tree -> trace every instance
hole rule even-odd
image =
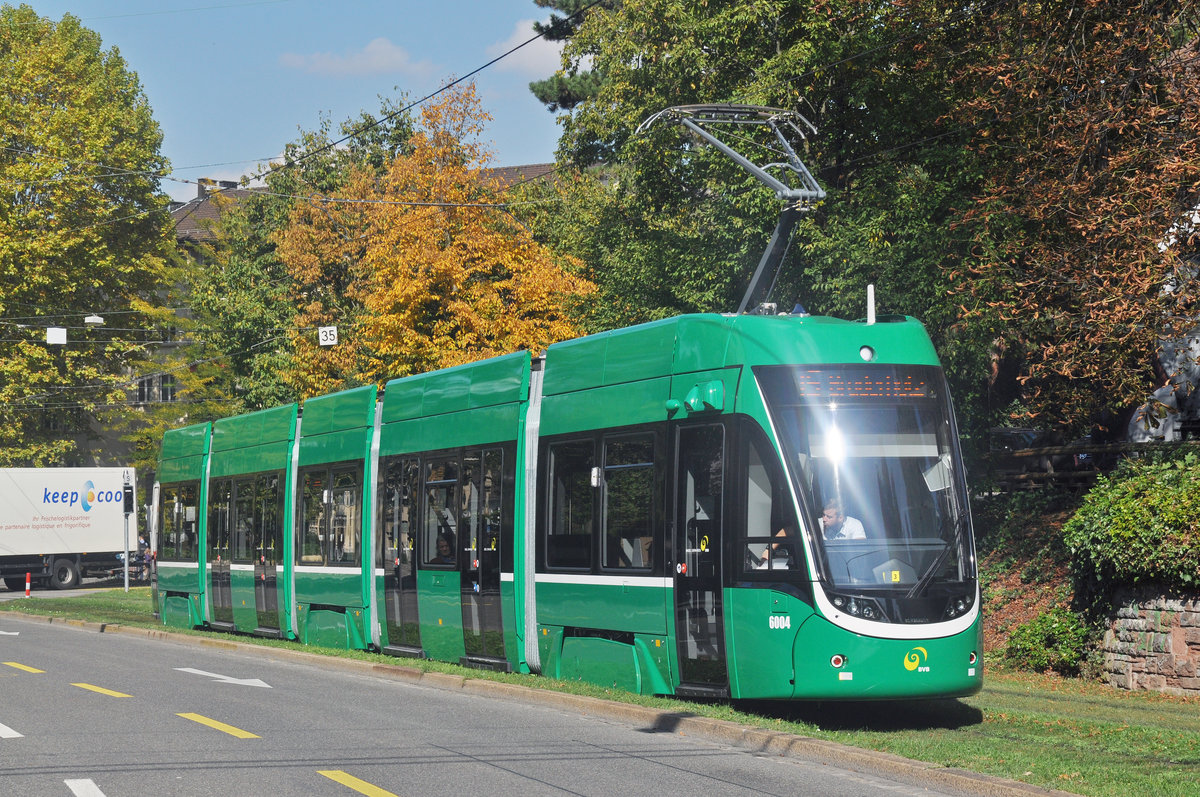
[[[295,400],[295,388],[285,377],[294,369],[293,333],[301,313],[310,312],[315,296],[343,292],[345,287],[323,283],[324,274],[318,274],[315,283],[298,282],[277,254],[278,237],[287,228],[292,212],[310,196],[330,196],[344,187],[355,169],[378,177],[398,153],[407,151],[413,118],[403,107],[404,95],[394,100],[382,98],[378,116],[366,112],[339,125],[336,143],[329,119],[323,119],[316,131],[302,131],[297,141],[287,144],[282,162],[271,166],[265,176],[266,190],[240,190],[229,195],[217,193],[211,199],[222,207],[215,229],[216,243],[196,253],[199,262],[192,275],[192,303],[207,330],[208,355],[220,357],[227,391],[239,400],[233,411],[256,410]]]
[[[607,324],[693,311],[727,311],[736,308],[781,209],[779,201],[724,156],[662,125],[633,135],[645,118],[669,105],[732,102],[782,107],[806,114],[818,128],[803,156],[830,194],[800,225],[772,298],[785,310],[798,301],[815,313],[862,316],[867,283],[879,285],[881,310],[922,316],[936,333],[951,328],[955,310],[947,297],[946,254],[958,244],[948,224],[954,204],[970,194],[975,178],[967,165],[965,138],[940,122],[957,100],[945,72],[955,62],[946,55],[964,49],[957,16],[930,3],[905,6],[859,0],[805,4],[778,2],[690,4],[671,0],[626,0],[613,10],[590,14],[564,48],[568,64],[590,63],[606,77],[596,95],[579,104],[565,121],[559,160],[598,173],[563,185],[577,192],[536,219],[535,230],[554,246],[577,247],[608,308],[630,307],[630,316],[601,320]],[[764,161],[779,156],[760,148]]]
[[[161,133],[136,77],[115,49],[103,51],[99,36],[68,14],[57,22],[39,16],[28,6],[0,6],[0,282],[0,315],[7,340],[0,352],[0,464],[33,466],[80,463],[82,446],[91,434],[89,416],[95,410],[127,404],[129,374],[137,372],[156,333],[154,308],[160,304],[171,246],[165,197],[157,188],[167,164],[160,154]],[[46,326],[67,326],[69,342],[65,347],[45,343]],[[103,331],[84,330],[83,318],[90,313],[102,313],[110,322]]]
[[[973,37],[989,56],[969,65],[959,78],[974,99],[955,110],[955,119],[980,131],[973,144],[987,173],[986,185],[956,221],[971,236],[971,249],[961,262],[961,298],[972,324],[985,329],[1020,369],[1020,409],[1046,423],[1077,429],[1098,421],[1105,409],[1138,403],[1168,376],[1155,369],[1160,338],[1193,329],[1198,312],[1194,240],[1165,247],[1168,228],[1197,206],[1200,181],[1200,83],[1199,16],[1185,4],[1132,0],[1062,0],[1058,2],[993,4],[973,22]]]
[[[602,79],[600,73],[594,70],[582,69],[576,64],[548,78],[529,83],[530,90],[552,112],[560,110],[569,111],[581,102],[595,95]],[[564,42],[574,35],[580,24],[584,13],[594,7],[613,8],[620,0],[533,0],[539,7],[556,9],[567,16],[552,15],[547,23],[535,22],[533,28],[547,41]]]
[[[473,84],[465,84],[422,110],[422,125],[410,140],[411,152],[395,158],[383,178],[357,168],[342,191],[295,206],[289,227],[279,236],[279,253],[297,286],[304,286],[298,325],[302,328],[331,324],[339,326],[339,345],[319,348],[313,335],[295,334],[296,362],[291,378],[298,391],[306,396],[334,389],[459,364],[526,348],[535,350],[578,333],[566,314],[570,300],[586,295],[592,287],[560,264],[496,203],[500,187],[485,175],[487,152],[477,139],[488,116],[480,109]]]

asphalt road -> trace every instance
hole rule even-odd
[[[0,614],[0,795],[98,797],[124,795],[430,795],[687,795],[930,795],[1048,794],[1039,789],[809,739],[746,729],[727,723],[492,682],[366,663],[249,646],[218,635],[210,639],[135,630],[99,633],[99,627]]]

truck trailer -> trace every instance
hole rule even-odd
[[[128,509],[128,531],[134,541],[132,548],[136,550],[137,522],[135,500],[135,470],[130,467],[95,467],[91,468],[0,468],[0,577],[10,590],[24,589],[27,572],[32,581],[62,590],[78,586],[82,577],[100,573],[110,573],[123,568],[127,545],[126,526]]]

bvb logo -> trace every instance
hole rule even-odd
[[[915,647],[907,653],[904,659],[904,665],[907,671],[915,671],[919,669],[922,672],[929,672],[929,666],[922,666],[922,664],[928,660],[928,654],[926,649],[922,647]]]

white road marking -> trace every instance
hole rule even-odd
[[[174,668],[179,671],[211,678],[215,679],[220,682],[230,684],[268,688],[272,688],[270,685],[258,679],[240,679],[228,676],[213,673],[191,668]]]
[[[63,781],[76,797],[105,797],[104,793],[100,790],[92,780],[88,779],[74,779]]]

